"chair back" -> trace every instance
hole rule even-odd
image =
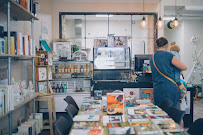
[[[173,103],[170,99],[166,98],[166,99],[162,101],[161,105],[159,106],[163,111],[167,112],[169,108],[173,105]]]
[[[75,106],[76,109],[79,110],[79,108],[75,101],[71,96],[67,96],[64,100],[69,104],[67,105],[72,104],[74,106]]]
[[[170,117],[177,123],[180,124],[182,119],[183,119],[184,115],[185,115],[185,111],[181,111],[181,110],[174,107],[169,107],[168,111],[167,112]]]
[[[62,116],[58,118],[54,124],[54,126],[58,134],[59,135],[68,135],[71,129],[73,122],[73,120],[72,119],[68,120]]]
[[[201,135],[203,132],[203,118],[200,118],[196,120],[189,128],[187,132],[191,135]]]
[[[71,104],[69,104],[66,108],[65,110],[68,114],[69,112],[69,114],[72,118],[77,115],[78,111],[75,107],[76,106],[74,106]]]

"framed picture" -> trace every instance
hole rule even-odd
[[[106,39],[95,39],[94,42],[94,47],[107,47],[108,45],[108,40]]]
[[[125,98],[129,98],[138,99],[140,98],[140,88],[123,88],[123,90]]]
[[[128,40],[127,36],[115,36],[114,41],[114,46],[117,47],[127,47],[128,45],[127,46]]]
[[[140,92],[140,98],[143,99],[150,99],[151,103],[154,103],[154,90],[151,88],[142,88]]]

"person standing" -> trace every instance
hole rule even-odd
[[[150,64],[152,72],[153,83],[154,91],[154,101],[156,105],[160,106],[163,100],[167,98],[174,102],[172,106],[177,107],[179,104],[179,99],[180,95],[178,87],[171,81],[166,78],[162,75],[163,74],[173,80],[175,80],[174,70],[174,66],[183,71],[187,70],[187,66],[175,57],[172,53],[168,52],[167,53],[168,47],[168,41],[166,38],[162,37],[158,39],[157,38],[156,43],[158,49],[150,59]],[[153,59],[154,57],[154,61],[153,63]],[[161,71],[162,74],[160,74]]]

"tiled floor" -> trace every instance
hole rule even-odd
[[[194,116],[194,121],[199,118],[203,118],[203,99],[199,100],[198,98],[195,102],[194,100],[194,112],[193,110]]]

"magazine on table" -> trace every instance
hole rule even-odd
[[[153,116],[167,116],[168,114],[163,111],[164,110],[158,109],[147,109],[146,111],[148,115]]]
[[[146,113],[147,112],[143,109],[140,109],[128,108],[128,114],[131,115],[136,115],[140,114],[141,115],[145,115]]]
[[[110,135],[135,135],[135,131],[134,131],[133,127],[116,127],[112,128],[108,128],[109,134]]]
[[[96,126],[99,126],[99,122],[74,122],[73,128],[76,129],[89,129]]]
[[[130,122],[135,121],[139,122],[144,121],[149,121],[148,117],[145,115],[135,114],[137,115],[127,115],[128,121]]]
[[[137,135],[162,135],[162,131],[159,129],[157,125],[153,124],[150,124],[146,125],[134,126],[135,131]]]
[[[94,127],[90,127],[85,129],[72,129],[70,135],[103,135],[103,129],[99,126],[92,126]]]
[[[74,123],[76,121],[85,121],[83,122],[88,121],[100,121],[101,117],[100,115],[76,115],[73,119]]]
[[[165,120],[167,119],[157,120],[153,119],[152,122],[156,124],[159,128],[165,132],[177,132],[184,131],[183,127],[182,129],[177,123],[176,124],[174,120]]]
[[[103,125],[106,126],[108,122],[109,123],[118,123],[125,122],[125,118],[124,115],[107,115],[103,116]]]

